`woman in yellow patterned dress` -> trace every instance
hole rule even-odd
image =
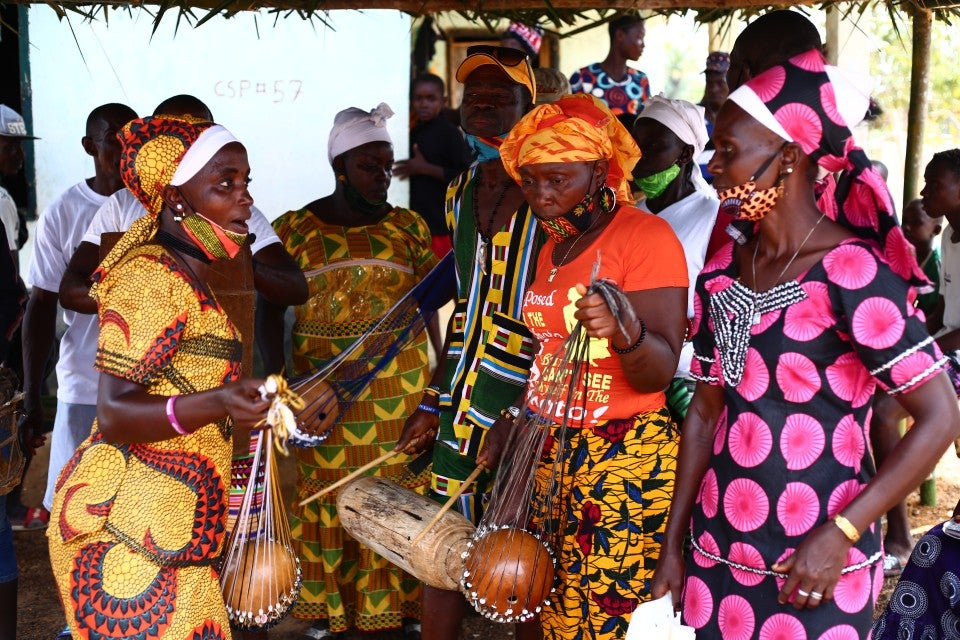
[[[48,532],[51,561],[73,637],[93,640],[116,638],[226,639],[231,637],[215,565],[224,544],[232,446],[231,429],[254,427],[265,415],[268,403],[259,396],[260,380],[240,380],[241,338],[206,285],[208,263],[235,255],[245,240],[252,201],[247,189],[249,169],[245,148],[222,127],[190,118],[155,117],[130,121],[119,134],[123,145],[121,168],[124,181],[149,211],[121,239],[95,273],[91,293],[98,301],[100,329],[96,366],[100,373],[98,415],[89,438],[82,443],[59,477]]]
[[[310,296],[306,304],[296,307],[292,333],[293,369],[298,374],[320,367],[357,339],[436,264],[426,223],[418,214],[386,203],[394,152],[384,123],[392,113],[384,103],[370,112],[352,108],[338,113],[329,140],[328,156],[337,177],[335,192],[298,210],[285,213],[273,223],[279,237],[306,275]],[[420,613],[419,582],[351,538],[341,526],[336,509],[336,491],[292,512],[292,531],[303,571],[303,587],[293,615],[316,621],[305,638],[337,638],[350,627],[369,632],[402,627],[409,634],[417,634]],[[426,340],[421,335],[406,347],[355,397],[327,440],[317,447],[298,449],[298,500],[310,495],[395,447],[406,417],[415,410],[428,375]],[[266,312],[259,338],[268,372],[283,370],[282,309],[267,306],[257,305]],[[427,473],[412,477],[401,463],[382,466],[378,473],[416,491],[428,481]]]

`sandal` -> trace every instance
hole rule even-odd
[[[883,558],[883,565],[884,577],[892,577],[899,576],[903,570],[903,565],[898,557],[894,554],[886,553]]]
[[[37,530],[46,529],[49,523],[50,512],[42,507],[35,507],[27,509],[22,522],[13,521],[11,527],[14,531]]]
[[[315,623],[305,631],[303,637],[312,640],[342,640],[345,635],[341,632],[332,632],[329,628],[328,623],[325,621]]]
[[[28,509],[24,522],[24,530],[46,529],[49,523],[50,516],[50,512],[42,507]]]
[[[419,621],[412,619],[405,619],[402,628],[403,636],[408,640],[421,640],[421,635],[422,629],[421,624]]]

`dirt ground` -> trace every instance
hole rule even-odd
[[[19,638],[26,640],[52,640],[65,623],[57,598],[52,571],[49,563],[45,534],[40,531],[15,532],[15,543],[20,572],[18,604]],[[936,473],[937,505],[932,507],[919,505],[919,493],[915,492],[908,500],[908,511],[916,539],[933,525],[949,517],[960,496],[960,462],[951,447],[941,460]],[[512,625],[502,625],[490,622],[479,616],[470,616],[464,623],[461,640],[500,640],[513,637]],[[46,454],[42,451],[29,470],[24,487],[24,502],[29,505],[38,505],[41,499],[45,478]],[[269,632],[269,640],[299,640],[309,624],[289,617]],[[370,635],[357,634],[349,636],[349,640],[401,640],[400,634],[386,634]],[[887,579],[879,606],[885,605],[896,579]]]

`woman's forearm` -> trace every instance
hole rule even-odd
[[[914,424],[879,469],[876,475],[858,496],[843,510],[843,514],[861,533],[927,478],[947,448],[960,434],[960,415],[954,390],[946,374],[942,372],[916,390],[896,397],[914,419]]]
[[[664,547],[678,548],[682,545],[685,534],[688,529],[693,507],[703,478],[708,468],[712,454],[714,437],[717,420],[722,408],[723,392],[721,388],[699,383],[697,387],[682,428],[673,495],[664,537]]]

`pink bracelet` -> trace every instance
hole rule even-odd
[[[191,433],[184,429],[177,419],[175,413],[175,403],[180,394],[176,394],[169,397],[166,404],[166,414],[170,424],[177,433],[181,435],[187,435]]]

